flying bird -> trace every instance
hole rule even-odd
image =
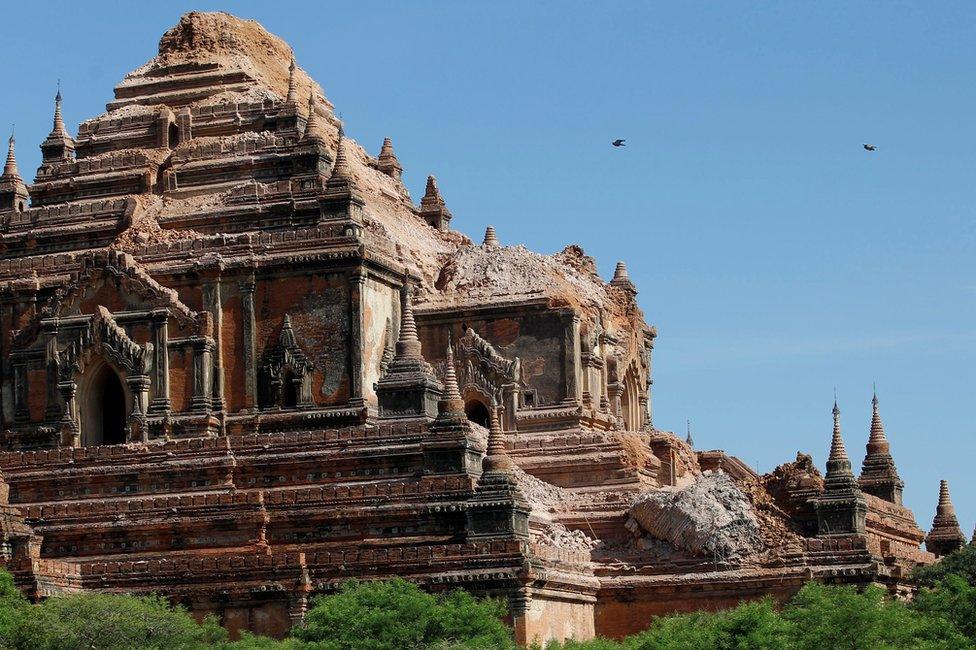
[[[871,152],[876,151],[877,147],[874,145],[865,143],[864,145],[863,143],[863,148],[867,151]]]
[[[625,146],[625,139],[616,139],[611,143],[614,147],[618,147]]]

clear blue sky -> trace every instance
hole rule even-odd
[[[672,3],[494,2],[211,3],[16,3],[5,7],[0,50],[5,72],[0,122],[16,122],[21,170],[31,176],[50,122],[56,80],[61,77],[69,125],[101,112],[122,75],[155,55],[158,38],[184,11],[222,9],[257,20],[292,44],[300,64],[322,84],[355,138],[373,151],[390,134],[416,200],[428,172],[437,175],[457,228],[478,239],[491,222],[502,240],[550,253],[580,242],[608,278],[617,259],[627,261],[648,320],[658,327],[654,393],[656,425],[681,432],[690,417],[699,448],[722,448],[765,471],[805,450],[823,467],[829,441],[833,387],[837,387],[847,448],[859,468],[869,430],[871,385],[875,381],[897,466],[906,482],[905,498],[925,530],[931,525],[940,478],[947,478],[966,535],[976,521],[974,415],[976,360],[976,232],[974,228],[976,5],[962,2]],[[626,149],[608,146],[617,137],[628,139]],[[873,155],[860,148],[865,141],[879,146]]]

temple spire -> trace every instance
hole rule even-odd
[[[835,395],[832,411],[833,419],[833,429],[829,456],[826,465],[827,470],[824,479],[824,489],[820,496],[815,498],[814,502],[818,520],[818,535],[840,535],[863,534],[865,530],[867,507],[865,498],[851,469],[851,463],[846,451],[841,433],[840,412]]]
[[[391,139],[385,136],[381,149],[376,166],[378,170],[398,181],[401,179],[402,171],[402,167],[394,151]]]
[[[879,411],[879,402],[875,389],[872,399],[872,417],[869,440],[869,445],[879,446],[884,445],[886,452],[888,443]]]
[[[21,177],[17,166],[15,154],[15,138],[12,130],[8,143],[8,152],[2,175],[0,175],[0,211],[15,211],[22,212],[26,210],[30,197],[27,187]]]
[[[289,67],[289,77],[287,94],[286,98],[286,102],[293,104],[297,104],[298,101],[297,96],[296,71],[296,62],[293,54]]]
[[[320,127],[315,101],[314,91],[309,93],[308,106],[308,113],[303,141],[313,141],[324,142]],[[337,165],[339,155],[341,155],[342,145],[342,131],[340,125],[338,151],[337,156]]]
[[[486,229],[485,234],[483,240],[483,246],[492,248],[495,247],[499,247],[500,243],[497,237],[495,229],[492,225],[488,225]]]
[[[3,172],[3,177],[15,178],[19,179],[20,175],[17,166],[15,155],[15,136],[12,130],[8,140],[8,150],[5,164]]]
[[[622,289],[632,295],[637,295],[637,291],[636,287],[630,279],[625,262],[619,260],[616,265],[614,276],[609,285]]]
[[[62,136],[67,135],[62,116],[62,97],[60,89],[60,81],[55,99],[55,109],[53,121],[53,126],[51,135],[57,135]]]
[[[463,403],[459,388],[455,367],[455,363],[450,333],[448,333],[448,341],[446,355],[446,365],[444,387],[444,399],[459,402],[463,411]]]
[[[843,470],[842,464],[846,464],[846,472],[850,474],[850,461],[845,448],[841,433],[840,416],[841,412],[835,399],[832,411],[833,417],[833,430],[830,451],[828,461],[828,475],[830,472],[830,462],[837,463],[838,470]]]
[[[875,390],[872,397],[872,416],[869,439],[866,445],[866,452],[859,481],[860,486],[865,492],[899,505],[902,503],[902,492],[904,485],[897,472],[894,461],[890,453],[890,446],[884,428],[879,409],[879,401]]]
[[[687,422],[687,427],[686,442],[690,447],[694,447],[694,443],[691,431],[690,418]]]
[[[449,229],[449,225],[452,215],[440,193],[435,176],[430,175],[428,177],[424,195],[420,204],[420,215],[428,224],[437,229],[443,231]]]
[[[423,357],[412,305],[412,283],[405,273],[401,290],[401,319],[399,336],[395,346],[395,354],[385,373],[375,385],[381,418],[418,416],[437,417],[439,410],[439,403],[443,393],[443,387],[437,379],[431,366]]]
[[[487,454],[483,462],[483,468],[485,472],[504,472],[513,468],[513,463],[506,450],[504,434],[501,429],[497,403],[493,403],[490,409],[490,421],[487,448]]]
[[[412,284],[406,279],[402,289],[402,312],[401,323],[398,340],[396,346],[396,357],[417,358],[421,357],[420,343],[415,322],[412,303]]]
[[[332,178],[345,179],[349,179],[349,170],[345,147],[345,140],[344,131],[341,123],[338,130],[336,156],[332,171]]]
[[[938,556],[946,555],[960,548],[967,542],[960,528],[950,496],[947,480],[941,480],[938,504],[931,531],[926,538],[926,549]]]
[[[75,143],[72,137],[67,133],[62,116],[62,96],[59,82],[56,96],[52,130],[40,146],[42,154],[43,163],[53,163],[67,161],[73,159],[75,148]]]

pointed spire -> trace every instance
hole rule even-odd
[[[293,104],[297,104],[298,101],[297,96],[296,71],[296,62],[293,54],[289,67],[289,77],[287,94],[286,98],[286,102]]]
[[[346,155],[344,130],[340,123],[337,136],[337,143],[336,156],[331,175],[330,182],[334,179],[339,179],[348,180],[349,174],[348,160]]]
[[[435,176],[430,175],[427,179],[425,194],[421,200],[420,207],[420,216],[426,220],[431,226],[439,230],[448,230],[452,214],[448,209],[444,200],[440,193]]]
[[[840,415],[840,410],[835,399],[832,411],[833,417],[833,431],[829,457],[828,462],[832,461],[839,462],[846,462],[848,471],[850,471],[850,463],[841,434]]]
[[[485,472],[503,472],[513,468],[513,463],[506,450],[505,438],[501,428],[497,404],[493,403],[490,409],[490,421],[486,456],[483,461],[483,468]]]
[[[417,332],[412,303],[412,285],[409,279],[405,277],[401,292],[401,322],[398,340],[396,344],[396,358],[421,358],[421,346]]]
[[[444,396],[446,400],[453,400],[461,402],[462,398],[459,389],[456,373],[452,342],[450,333],[448,333],[448,339],[446,357],[446,366],[444,388]]]
[[[391,139],[385,136],[376,165],[378,170],[400,182],[402,174],[402,167],[394,151]]]
[[[315,100],[314,92],[310,92],[308,102],[308,114],[303,141],[313,141],[324,142],[319,123]],[[342,145],[342,131],[340,125],[339,140],[339,150],[341,153]]]
[[[869,440],[869,454],[871,451],[871,445],[878,446],[884,445],[886,452],[888,443],[879,411],[879,402],[875,389],[872,399],[872,417]]]
[[[686,444],[693,448],[694,443],[691,431],[690,418],[687,422]]]
[[[904,485],[899,476],[893,459],[890,453],[890,446],[886,436],[879,410],[879,401],[875,389],[872,398],[872,416],[869,439],[866,445],[866,455],[863,462],[859,483],[864,491],[880,498],[896,504],[902,504],[902,492]]]
[[[940,489],[937,510],[940,514],[955,517],[954,507],[950,497],[947,480],[940,480]]]
[[[291,347],[295,347],[297,344],[292,326],[290,315],[286,313],[284,317],[282,327],[279,336],[279,345],[286,348]]]
[[[833,408],[833,430],[829,457],[827,461],[823,492],[814,501],[818,522],[818,535],[837,535],[864,534],[866,523],[867,504],[859,485],[853,474],[841,434],[840,413],[835,393]]]
[[[446,353],[443,392],[441,398],[438,402],[438,424],[457,425],[461,425],[464,429],[469,429],[469,427],[464,408],[464,402],[459,389],[455,366],[455,361],[451,336],[449,331]]]
[[[62,116],[62,97],[60,89],[60,81],[55,99],[55,109],[53,121],[52,136],[65,136],[67,135]]]
[[[637,293],[636,287],[630,279],[625,262],[619,260],[616,265],[614,276],[609,285],[622,289],[632,295],[636,295]]]
[[[931,552],[939,556],[946,555],[962,547],[967,542],[960,528],[950,496],[947,480],[941,480],[938,504],[931,531],[926,538],[926,548]]]
[[[497,237],[495,229],[492,225],[488,225],[486,229],[482,245],[486,247],[491,248],[499,247],[500,243]]]
[[[19,172],[17,166],[15,156],[15,137],[12,129],[8,142],[8,151],[3,172],[3,177],[16,178],[20,178]]]
[[[412,285],[409,276],[405,272],[401,289],[401,320],[399,337],[395,345],[395,354],[386,372],[376,384],[377,399],[381,418],[419,416],[435,418],[438,414],[438,405],[444,389],[437,379],[431,366],[423,357],[412,306]]]

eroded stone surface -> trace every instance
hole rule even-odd
[[[579,245],[545,256],[511,244],[519,234],[487,230],[483,245],[450,228],[449,191],[431,179],[418,206],[404,188],[392,138],[377,144],[377,158],[346,137],[323,89],[304,73],[286,43],[252,21],[194,11],[163,36],[157,57],[125,76],[103,115],[84,121],[72,139],[57,114],[32,186],[23,184],[12,145],[0,186],[0,423],[2,427],[0,530],[11,551],[2,559],[33,598],[77,589],[164,593],[200,614],[215,613],[228,628],[280,635],[303,617],[310,595],[329,592],[349,578],[406,577],[434,590],[459,587],[507,598],[519,641],[633,633],[659,613],[728,606],[766,594],[785,599],[807,580],[883,584],[895,594],[908,594],[910,567],[932,561],[911,511],[899,504],[900,486],[883,432],[875,425],[862,495],[848,464],[831,497],[808,456],[761,477],[739,459],[720,451],[703,451],[653,425],[650,381],[656,331],[645,322],[624,263],[607,283]],[[825,515],[855,524],[842,534],[821,525]]]

